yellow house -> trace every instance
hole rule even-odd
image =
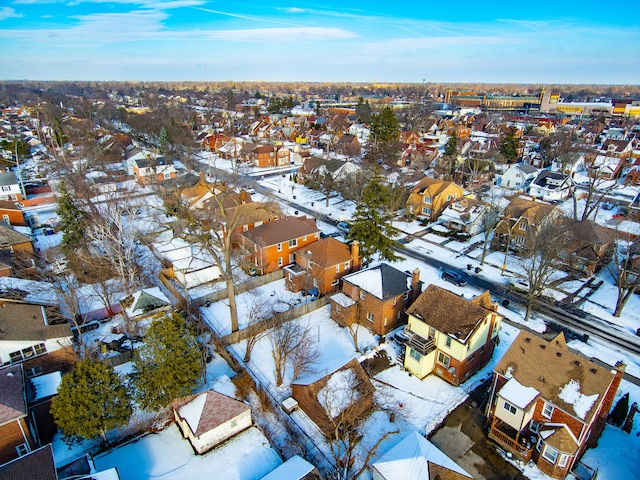
[[[501,324],[502,316],[497,313],[497,304],[492,301],[488,290],[470,301],[454,293],[432,284],[428,286],[407,311],[408,317],[408,326],[406,330],[409,336],[406,347],[404,366],[409,372],[421,379],[433,373],[454,385],[459,385],[491,359]]]
[[[408,198],[406,208],[408,213],[425,219],[431,222],[436,221],[444,209],[456,200],[463,197],[464,193],[464,189],[460,186],[452,182],[426,177],[416,184]]]

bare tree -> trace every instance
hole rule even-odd
[[[484,233],[483,251],[482,252],[480,265],[484,265],[485,260],[491,240],[492,236],[500,222],[500,213],[502,209],[500,205],[502,197],[497,194],[495,189],[491,189],[487,197],[483,197],[483,201],[485,202],[485,207],[482,213],[481,223]]]
[[[617,295],[616,304],[614,309],[613,316],[620,317],[625,306],[633,293],[640,289],[640,242],[636,241],[631,242],[631,234],[624,235],[625,239],[621,239],[622,234],[618,231],[617,237],[614,245],[612,262],[608,265],[608,269],[616,285],[617,291]]]
[[[578,200],[577,189],[572,196],[573,204],[573,219],[583,221],[591,218],[595,218],[604,199],[610,192],[618,186],[617,181],[607,178],[601,167],[595,164],[596,155],[585,155],[583,165],[588,175],[588,180],[586,185],[580,190],[586,190],[581,197],[586,201],[580,217],[578,214]]]
[[[136,241],[139,234],[125,218],[132,215],[134,207],[130,204],[122,202],[104,203],[103,216],[93,218],[86,231],[87,239],[100,256],[107,258],[120,279],[128,296],[139,286],[140,273],[142,269],[138,262],[137,246]]]
[[[307,330],[305,335],[300,341],[296,347],[288,357],[288,363],[292,370],[292,379],[295,380],[305,375],[313,373],[315,370],[315,365],[319,356],[319,353],[315,342]]]
[[[270,332],[268,336],[271,346],[271,351],[274,362],[274,370],[276,386],[280,386],[283,382],[286,366],[290,362],[290,358],[294,356],[299,345],[307,345],[308,341],[309,331],[308,327],[297,321],[285,321],[277,324]]]
[[[321,427],[328,435],[335,468],[330,478],[337,480],[354,480],[361,476],[368,467],[371,460],[382,442],[391,435],[398,433],[398,431],[390,431],[381,436],[368,450],[367,455],[361,460],[361,464],[356,465],[357,458],[356,449],[361,443],[364,437],[362,429],[364,423],[369,414],[370,410],[363,408],[363,401],[365,397],[372,393],[373,386],[368,381],[364,383],[352,369],[346,369],[338,381],[333,381],[333,376],[318,393],[318,400],[327,415],[327,420]],[[374,401],[372,409],[378,408]]]
[[[564,243],[564,239],[566,236],[566,230],[562,225],[556,224],[550,224],[542,227],[532,238],[532,242],[524,254],[519,258],[518,263],[525,275],[528,285],[528,290],[526,294],[526,311],[524,320],[528,321],[534,304],[541,296],[556,270],[557,261],[558,255]]]
[[[255,346],[262,338],[268,334],[269,328],[273,326],[271,305],[259,293],[251,297],[245,313],[249,325],[244,329],[247,336],[243,361],[246,363],[250,361],[251,354]]]

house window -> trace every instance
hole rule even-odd
[[[171,178],[171,177],[170,173],[164,173],[164,179],[166,180]]]
[[[412,348],[409,348],[409,353],[410,357],[419,362],[421,360],[421,356],[419,352],[418,352]]]
[[[303,242],[306,242],[307,240],[307,236],[303,236]]]
[[[424,196],[423,198],[423,202],[426,204],[431,204],[432,202],[432,198],[428,196]]]
[[[295,262],[295,255],[294,253],[290,253],[289,256],[289,262],[290,264]]]
[[[283,261],[282,257],[278,257],[278,266],[282,266],[283,265]]]
[[[388,320],[389,319],[385,318],[384,319],[383,325],[386,327],[388,322]]]
[[[39,366],[36,367],[28,369],[25,371],[27,378],[31,378],[42,374],[42,368]]]
[[[543,450],[542,453],[543,458],[544,458],[548,461],[553,464],[555,464],[558,457],[559,453],[556,449],[548,445],[545,445]]]
[[[401,316],[401,311],[398,311],[397,314],[397,319],[399,320]]]
[[[554,407],[550,404],[545,402],[542,413],[543,416],[547,418],[551,418],[553,413]]]
[[[569,455],[564,454],[560,454],[560,456],[558,464],[559,467],[562,468],[566,467],[567,464],[569,459]]]
[[[19,351],[15,352],[11,352],[9,356],[12,363],[21,361],[23,359],[22,355],[23,354]]]
[[[247,230],[249,229],[248,225],[244,224],[242,228],[243,228],[243,232],[249,231]]]
[[[339,314],[342,311],[340,306],[336,304],[335,307],[335,312]]]
[[[451,343],[452,343],[451,337],[447,337],[446,340],[446,347],[451,347]]]
[[[528,226],[526,222],[522,221],[521,223],[520,221],[519,229],[523,231],[527,231],[528,230]]]
[[[505,410],[506,410],[512,414],[514,414],[515,415],[517,411],[516,407],[505,401],[503,406]]]
[[[360,299],[364,300],[366,298],[366,294],[362,289],[360,292]]]
[[[431,215],[431,209],[429,208],[424,207],[423,209],[422,207],[422,213],[425,215],[430,217]]]
[[[35,352],[38,356],[39,355],[46,353],[46,347],[44,343],[41,343],[34,346]]]
[[[367,312],[366,317],[368,321],[373,322],[374,320],[374,316],[371,312]]]
[[[447,196],[447,200],[445,201],[449,202],[455,199],[455,196],[452,194],[451,194]]]
[[[35,353],[33,347],[28,347],[21,350],[24,359],[30,358],[30,357],[34,356]]]
[[[350,262],[345,262],[344,266],[344,270],[349,270],[350,266]]]
[[[393,306],[396,306],[397,304],[397,297],[394,297],[393,302]]]
[[[235,428],[237,425],[237,419],[232,419],[230,424],[231,428]]]
[[[339,280],[337,278],[335,281],[334,279],[331,283],[331,286],[337,286],[339,284]]]
[[[443,365],[447,368],[449,367],[450,363],[450,357],[441,352],[439,352],[438,355],[438,363],[442,364]]]
[[[11,187],[10,189],[10,186],[8,186],[4,185],[3,187],[2,185],[2,190],[3,192],[10,191]]]
[[[289,248],[292,248],[297,247],[297,239],[291,239],[293,240],[289,240],[288,244]]]
[[[4,222],[10,223],[10,219],[9,215],[5,214],[3,214],[2,219],[3,217],[3,221],[6,221]]]
[[[293,277],[292,273],[289,273],[288,278],[289,282],[292,282],[293,281]]]
[[[340,271],[340,265],[338,265],[340,264],[336,265],[336,273],[339,273]]]
[[[279,243],[277,245],[277,250],[278,252],[282,251],[282,245],[283,244]]]
[[[28,452],[29,454],[29,447],[27,443],[24,443],[17,446],[16,449],[17,452],[20,457],[26,455]]]

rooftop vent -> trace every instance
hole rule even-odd
[[[598,371],[594,368],[591,368],[590,371],[591,373],[596,374],[597,372]]]
[[[574,364],[579,367],[581,367],[581,362],[578,360],[574,360]]]
[[[546,345],[544,344],[540,344],[540,348],[544,350],[545,348],[546,350]]]
[[[526,343],[530,343],[531,342],[531,338],[529,337],[525,337],[525,339],[524,339]]]
[[[562,355],[562,353],[560,352],[556,352],[556,356],[559,357],[563,356]]]

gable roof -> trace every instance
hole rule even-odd
[[[433,196],[434,196],[443,191],[450,186],[454,186],[461,189],[463,188],[453,182],[445,181],[428,177],[426,177],[421,180],[412,188],[412,193],[424,194],[427,190]]]
[[[382,456],[371,466],[386,480],[434,480],[441,479],[454,480],[473,479],[470,475],[434,445],[417,432],[412,432]]]
[[[312,260],[316,264],[324,268],[347,262],[351,260],[351,251],[348,245],[331,237],[327,237],[297,251],[296,255]]]
[[[242,233],[241,235],[257,245],[263,247],[285,242],[292,239],[314,234],[320,232],[316,225],[315,219],[304,217],[297,217],[287,216],[285,218],[271,221]]]
[[[23,417],[27,415],[25,391],[25,387],[23,381],[23,372],[22,365],[18,364],[0,370],[0,426],[4,424]]]
[[[12,245],[24,243],[31,242],[31,238],[18,232],[12,228],[4,221],[0,221],[0,244],[5,244]]]
[[[472,333],[491,311],[491,299],[488,291],[470,301],[459,296],[434,284],[430,284],[406,312],[423,321],[437,330],[453,337],[463,342],[467,341]]]
[[[0,477],[4,480],[23,480],[27,479],[50,480],[58,480],[53,454],[52,445],[48,444],[40,448],[5,464],[0,466]]]
[[[172,304],[167,297],[162,292],[159,287],[151,287],[153,288],[142,289],[127,297],[123,298],[120,302],[129,317],[134,317],[158,308],[170,306]]]
[[[278,202],[256,202],[250,201],[247,203],[243,203],[226,209],[226,219],[239,226],[257,223],[260,221],[266,221],[277,218],[283,217],[283,213],[280,208]]]
[[[262,478],[261,480],[301,480],[315,469],[315,466],[296,454],[274,470]]]
[[[555,206],[547,203],[528,199],[519,196],[513,198],[503,212],[503,217],[507,219],[518,219],[521,217],[527,218],[532,225],[539,225],[542,221],[545,218],[555,210],[558,210]]]
[[[561,408],[566,412],[586,422],[591,420],[615,376],[613,372],[569,351],[562,333],[552,340],[548,341],[522,330],[493,371],[507,378],[513,377],[522,385],[535,388],[540,394],[542,398]]]
[[[173,408],[178,411],[179,416],[184,419],[195,436],[199,436],[235,418],[250,409],[248,405],[235,399],[211,390],[209,390],[198,395],[187,397],[176,401]]]
[[[342,280],[356,286],[362,290],[382,300],[396,296],[405,293],[410,290],[411,274],[403,272],[385,263],[347,275]]]
[[[42,341],[59,338],[72,337],[70,325],[68,323],[52,325],[47,324],[43,311],[44,307],[38,305],[0,301],[0,341]]]

